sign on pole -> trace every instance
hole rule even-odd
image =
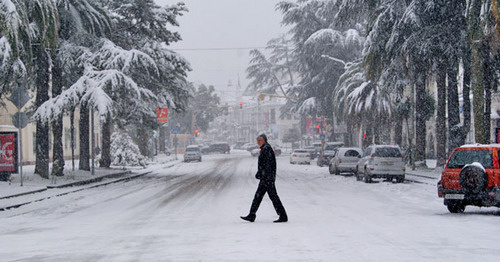
[[[18,162],[17,155],[18,151],[17,142],[17,132],[0,132],[0,174],[2,178],[7,175],[10,176],[11,173],[18,173]]]
[[[158,122],[163,123],[169,122],[168,121],[168,108],[156,108],[157,116],[157,118]]]

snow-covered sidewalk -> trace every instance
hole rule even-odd
[[[78,170],[78,161],[75,161],[75,171],[72,170],[72,161],[66,161],[64,175],[63,177],[50,177],[49,179],[45,179],[34,173],[35,165],[23,166],[23,180],[21,186],[21,178],[19,174],[11,174],[11,181],[0,181],[0,202],[5,202],[5,199],[24,196],[30,194],[42,192],[50,188],[59,188],[77,186],[99,182],[107,178],[115,178],[129,175],[133,172],[146,172],[153,167],[159,165],[163,165],[167,163],[175,163],[180,162],[173,156],[161,155],[155,156],[155,157],[147,168],[140,167],[117,167],[105,168],[95,167],[94,171],[94,175],[89,171]]]

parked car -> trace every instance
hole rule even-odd
[[[298,163],[298,164],[302,163],[306,164],[310,164],[310,154],[307,150],[303,149],[298,149],[294,150],[290,157],[290,162],[291,164],[295,164]]]
[[[202,160],[202,156],[200,147],[197,145],[189,145],[191,146],[187,146],[185,151],[184,154],[184,162],[197,161],[201,162]]]
[[[222,143],[218,142],[220,143],[214,143],[209,145],[208,148],[203,148],[202,152],[205,154],[216,153],[229,154],[230,152],[230,147],[228,143]]]
[[[255,149],[259,149],[260,147],[256,144],[250,144],[246,146],[246,150],[250,152],[254,150]]]
[[[371,183],[373,178],[384,178],[391,181],[395,178],[398,183],[404,182],[405,176],[405,167],[404,158],[398,145],[372,145],[364,150],[362,158],[358,161],[355,176],[358,181],[362,179],[367,183]]]
[[[329,142],[324,145],[323,150],[319,155],[317,161],[317,165],[321,167],[324,166],[328,165],[330,161],[335,155],[337,150],[345,144],[342,142]]]
[[[170,156],[172,154],[172,150],[165,146],[164,153],[165,155]]]
[[[344,172],[351,173],[356,173],[356,166],[363,153],[361,148],[349,147],[341,147],[336,154],[330,161],[329,166],[329,173],[332,174],[339,175]]]
[[[441,174],[441,178],[437,185],[438,191],[438,196],[444,199],[444,203],[451,213],[462,213],[467,205],[486,207],[495,206],[500,208],[500,178],[499,155],[500,145],[477,145],[465,145],[455,149],[450,156],[448,161]]]
[[[278,146],[273,146],[273,149],[275,153],[275,156],[280,156],[282,152],[281,148]]]
[[[247,143],[245,142],[236,142],[234,146],[233,145],[233,149],[243,149],[243,146]]]
[[[308,151],[310,154],[311,160],[315,159],[317,156],[317,152],[315,147],[313,146],[307,146],[303,148]]]
[[[260,150],[262,149],[258,148],[255,148],[250,151],[250,152],[252,156],[256,157],[260,155]]]

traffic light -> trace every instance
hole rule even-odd
[[[198,130],[194,130],[194,135],[195,137],[199,136],[199,131]]]
[[[240,109],[242,109],[242,106],[243,102],[241,100],[239,103]]]

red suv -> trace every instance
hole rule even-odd
[[[476,145],[465,145],[455,149],[452,153],[441,175],[441,180],[437,183],[438,191],[438,196],[444,198],[444,203],[451,213],[462,213],[467,205],[480,206],[488,207],[493,206],[500,207],[500,176],[499,157],[500,145],[482,145],[478,144]]]

